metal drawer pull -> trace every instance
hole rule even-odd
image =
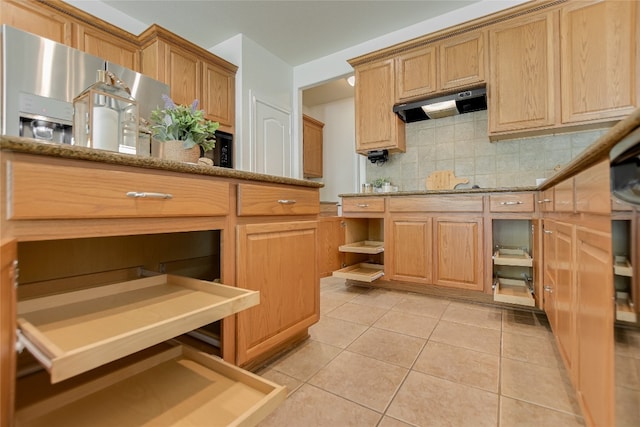
[[[282,199],[278,200],[279,205],[280,204],[291,205],[296,203],[296,200],[290,199]]]
[[[542,200],[539,200],[538,203],[540,204],[545,203],[549,203],[553,201],[550,199],[546,199],[546,198]]]
[[[548,292],[553,293],[553,287],[549,286],[550,285],[545,285],[544,287],[544,291]]]
[[[135,192],[131,191],[133,192],[127,192],[126,195],[127,197],[138,198],[148,198],[165,199],[169,199],[173,198],[172,194],[167,193],[145,192]]]
[[[500,205],[517,205],[522,204],[525,202],[519,201],[507,201],[505,202],[500,202]]]
[[[367,204],[357,204],[356,206],[360,208],[366,208],[370,206]]]
[[[544,230],[544,233],[547,234],[553,234],[553,231],[549,230]]]

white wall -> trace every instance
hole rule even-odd
[[[325,123],[323,130],[323,178],[315,180],[324,182],[325,187],[320,189],[320,200],[324,202],[339,202],[338,194],[358,192],[359,157],[355,151],[355,117],[354,98],[349,98],[305,109],[306,114]]]

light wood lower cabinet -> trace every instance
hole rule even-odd
[[[275,347],[302,334],[319,319],[319,278],[315,261],[318,255],[317,246],[318,232],[317,221],[288,222],[238,225],[237,230],[237,285],[243,288],[260,291],[260,304],[237,315],[237,363],[242,366],[264,357]]]
[[[542,276],[543,276],[543,307],[553,331],[557,329],[555,293],[556,283],[557,263],[556,256],[556,234],[557,232],[555,222],[550,220],[543,220],[543,264],[544,264]]]
[[[393,217],[391,221],[391,227],[387,234],[387,240],[390,244],[392,255],[387,263],[387,267],[389,271],[389,278],[393,280],[400,280],[428,284],[433,283],[433,219],[429,217]]]
[[[345,224],[342,217],[335,217],[320,217],[318,223],[318,267],[320,277],[332,276],[332,272],[341,268],[341,263],[342,257],[338,248],[345,243],[345,234],[344,230]]]
[[[484,268],[483,249],[483,218],[456,218],[436,217],[434,221],[434,262],[435,284],[459,288],[482,291],[483,287]]]
[[[556,327],[555,331],[560,351],[570,374],[575,377],[575,367],[576,325],[575,313],[576,289],[574,275],[575,268],[574,237],[575,228],[572,224],[557,223],[555,228],[556,282],[554,289],[555,297],[555,320]]]

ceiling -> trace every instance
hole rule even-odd
[[[100,0],[105,4],[142,23],[144,28],[155,23],[206,49],[210,48],[241,33],[293,67],[328,55],[466,6],[482,0],[375,0],[291,0],[287,1],[253,0],[186,0],[178,1],[156,0]],[[305,91],[304,105],[314,105],[353,96],[353,89],[342,80]],[[97,4],[94,0],[68,0],[75,6],[88,11]],[[123,28],[135,34],[141,32],[141,28],[135,28]]]

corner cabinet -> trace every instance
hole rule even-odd
[[[572,123],[622,118],[638,107],[639,88],[638,41],[640,37],[639,22],[640,8],[637,1],[606,1],[591,1],[569,2],[562,8],[560,17],[562,74],[561,75],[562,99],[562,123]]]
[[[405,130],[404,122],[393,112],[395,96],[395,84],[396,74],[395,60],[392,58],[384,60],[355,66],[355,76],[356,80],[355,89],[356,141],[356,152],[366,155],[369,151],[387,149],[390,153],[406,151]]]

